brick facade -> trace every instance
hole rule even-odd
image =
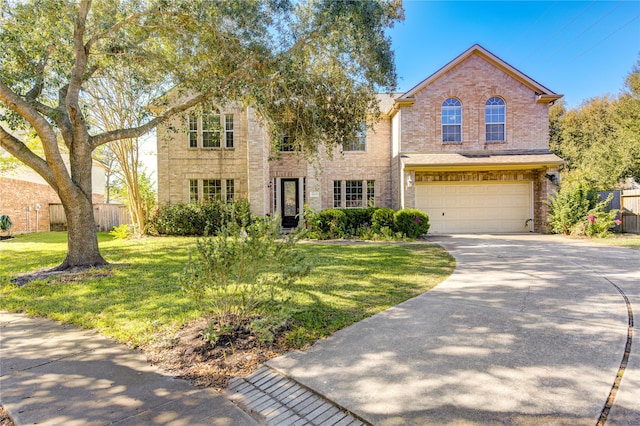
[[[13,225],[10,231],[13,234],[36,232],[48,232],[50,229],[49,214],[49,204],[60,203],[60,199],[56,193],[49,185],[25,180],[10,178],[0,178],[0,214],[6,214],[11,218]],[[97,193],[93,195],[93,203],[104,203],[104,195]],[[39,210],[35,210],[37,205],[39,205]]]
[[[284,152],[274,156],[268,136],[251,108],[220,108],[221,114],[234,114],[235,148],[189,148],[186,116],[178,117],[158,129],[158,190],[160,203],[189,202],[189,181],[205,179],[235,179],[236,196],[248,197],[253,213],[261,216],[282,212],[282,181],[295,182],[301,192],[298,201],[299,207],[304,203],[316,211],[334,207],[334,202],[345,208],[346,182],[361,182],[366,193],[368,183],[375,182],[375,206],[399,208],[416,206],[415,185],[431,182],[469,182],[524,181],[532,183],[535,231],[545,231],[546,206],[543,202],[554,186],[547,177],[561,161],[548,152],[548,110],[550,103],[560,97],[513,68],[478,45],[468,50],[405,94],[379,96],[382,115],[366,136],[366,147],[364,151],[335,152],[332,159],[322,152],[317,162],[309,163],[296,153]],[[546,161],[517,168],[512,165],[491,164],[480,167],[452,165],[450,170],[430,164],[407,165],[402,161],[408,155],[426,153],[445,154],[470,152],[498,153],[524,156],[532,152],[549,156]],[[498,97],[505,102],[505,139],[499,142],[485,141],[485,104],[490,97]],[[455,98],[462,104],[461,142],[442,142],[442,102],[448,98]],[[334,194],[334,185],[340,186],[342,194]]]

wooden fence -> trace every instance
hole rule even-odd
[[[93,207],[94,218],[96,222],[96,227],[99,232],[107,232],[112,230],[114,226],[118,226],[122,224],[130,224],[131,220],[128,210],[125,205],[119,204],[94,204]],[[60,231],[67,230],[67,221],[62,204],[49,204],[50,226],[50,231]]]
[[[640,190],[623,190],[621,193],[621,209],[622,231],[630,233],[636,233],[640,234]]]

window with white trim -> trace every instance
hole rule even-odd
[[[205,201],[212,199],[220,200],[222,195],[222,188],[220,179],[203,179],[203,194],[202,199]]]
[[[342,207],[342,181],[334,181],[333,184],[333,206],[334,208],[338,208]]]
[[[462,109],[461,102],[455,98],[447,98],[442,104],[442,142],[445,143],[449,142],[458,143],[462,141],[461,135],[462,115]]]
[[[366,152],[366,123],[361,123],[358,129],[355,139],[349,141],[343,142],[343,152]]]
[[[198,180],[196,179],[190,179],[189,182],[189,202],[191,203],[195,203],[199,201],[198,192],[199,194],[198,187]]]
[[[234,118],[233,114],[225,114],[225,148],[234,148]]]
[[[346,180],[345,183],[345,208],[359,208],[363,207],[363,182],[354,180]]]
[[[220,148],[224,139],[224,148],[234,148],[234,118],[233,114],[221,114],[217,108],[211,107],[205,105],[198,109],[188,114],[188,144],[189,148]]]
[[[226,182],[226,200],[229,201],[233,201],[235,196],[235,181],[232,179],[227,179]]]
[[[220,114],[215,110],[203,111],[201,123],[202,133],[202,148],[220,148],[220,135],[221,131],[220,118]]]
[[[506,140],[505,135],[505,124],[506,106],[504,100],[499,97],[491,97],[485,102],[485,108],[486,142],[502,142]]]
[[[198,116],[194,113],[190,113],[188,117],[189,125],[188,135],[189,143],[189,148],[198,148]]]
[[[366,207],[375,207],[375,181],[373,180],[367,180],[367,190]]]

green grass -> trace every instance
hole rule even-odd
[[[187,259],[188,249],[195,244],[195,238],[173,237],[115,240],[108,234],[98,234],[102,254],[112,265],[106,268],[87,271],[74,278],[53,278],[46,281],[34,281],[20,287],[10,283],[10,276],[60,264],[66,253],[66,233],[42,233],[18,236],[12,240],[0,242],[0,309],[23,312],[95,329],[121,342],[136,346],[147,343],[156,336],[169,332],[203,315],[195,304],[183,295],[177,281]],[[275,311],[285,308],[294,318],[294,326],[287,339],[295,346],[301,346],[428,290],[450,276],[455,264],[454,259],[438,246],[427,244],[366,243],[362,244],[300,244],[314,266],[311,274],[289,289],[285,306],[266,307]]]
[[[602,244],[620,247],[631,248],[631,249],[640,250],[640,234],[630,234],[626,233],[624,234],[613,234],[604,238],[593,238],[591,241]]]

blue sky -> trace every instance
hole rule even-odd
[[[479,44],[525,74],[557,93],[564,94],[568,107],[575,107],[587,99],[608,94],[617,95],[623,87],[626,77],[640,57],[640,1],[515,1],[430,1],[404,0],[405,20],[388,32],[392,39],[399,79],[398,84],[400,91],[407,91],[474,44]]]

